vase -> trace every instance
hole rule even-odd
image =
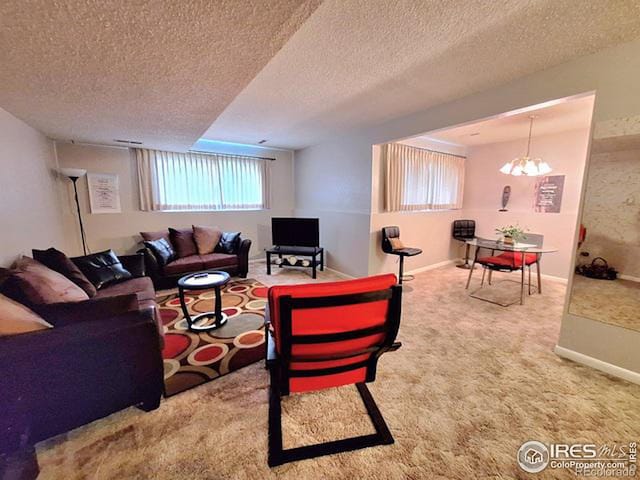
[[[514,241],[513,237],[504,235],[506,236],[503,237],[503,243],[509,245],[514,245],[515,242]]]

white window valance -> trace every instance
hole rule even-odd
[[[216,210],[245,210],[269,208],[270,199],[269,182],[269,160],[237,155],[196,153],[192,152],[181,153],[144,149],[134,149],[137,164],[140,202],[141,209],[145,211]]]
[[[462,205],[464,183],[465,161],[464,157],[419,148],[396,143],[382,145],[382,158],[385,168],[385,211],[409,211],[432,210],[461,209]]]

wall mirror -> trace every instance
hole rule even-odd
[[[640,116],[630,119],[620,119],[596,124],[592,143],[581,222],[581,232],[569,306],[570,314],[640,331]]]

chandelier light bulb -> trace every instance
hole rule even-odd
[[[510,162],[508,162],[501,167],[499,171],[504,174],[516,176],[538,176],[545,175],[552,171],[552,170],[548,163],[539,158],[533,159],[529,156],[531,143],[533,122],[535,116],[530,116],[530,124],[526,155],[521,157],[516,158]]]

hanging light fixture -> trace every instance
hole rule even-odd
[[[530,116],[530,124],[526,156],[518,157],[511,161],[506,163],[500,170],[500,172],[508,175],[519,176],[538,176],[545,175],[551,172],[552,170],[548,163],[539,158],[532,159],[530,156],[530,151],[533,123],[535,116]]]

